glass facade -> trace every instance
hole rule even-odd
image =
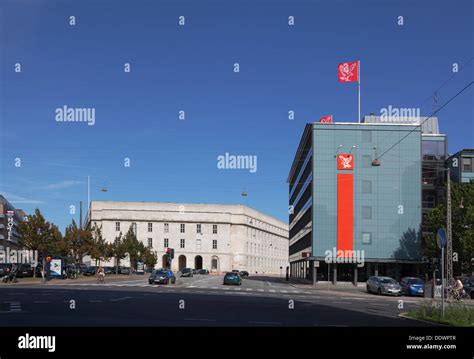
[[[332,125],[314,123],[313,128],[313,178],[312,255],[323,259],[327,250],[332,251],[337,245],[338,190],[337,185],[337,154],[350,154],[354,157],[353,182],[353,250],[365,250],[365,261],[419,261],[421,257],[421,147],[421,134],[419,128],[409,125],[336,124]],[[395,144],[380,158],[380,166],[372,166],[372,160]]]

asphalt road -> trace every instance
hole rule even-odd
[[[180,278],[176,285],[166,286],[149,285],[146,277],[127,278],[98,285],[94,281],[86,282],[63,281],[51,282],[45,285],[31,284],[9,284],[0,286],[0,326],[420,326],[418,322],[398,317],[400,313],[415,308],[424,301],[420,298],[381,297],[355,291],[349,294],[345,291],[312,291],[294,287],[277,278],[253,277],[244,280],[242,286],[222,286],[222,277],[210,276],[196,276],[192,278]],[[401,299],[404,307],[399,308]]]

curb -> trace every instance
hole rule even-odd
[[[406,312],[398,314],[398,318],[399,317],[406,319],[432,325],[440,326],[445,327],[455,327],[452,325],[444,324],[431,321],[424,320],[420,319],[413,318],[408,316],[408,312]]]

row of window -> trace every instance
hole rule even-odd
[[[202,225],[200,224],[196,224],[196,233],[201,234],[202,234]],[[164,225],[163,229],[164,233],[169,233],[169,223],[164,223]],[[117,232],[121,231],[121,223],[119,222],[115,222],[115,227]],[[180,224],[180,233],[185,233],[186,229],[186,225],[184,224]],[[216,224],[214,224],[212,228],[212,232],[213,234],[217,234],[218,232],[218,228]],[[148,225],[148,232],[153,232],[153,223],[149,222]],[[137,224],[135,223],[136,222],[132,223],[132,228],[135,233],[136,233]]]
[[[273,244],[267,245],[257,244],[259,243],[246,242],[246,253],[255,254],[260,254],[272,256],[282,257],[286,257],[286,250],[280,247],[280,248],[276,246],[273,246]]]
[[[279,234],[284,236],[285,235],[285,231],[284,230],[280,228],[265,222],[254,219],[255,218],[248,217],[248,224],[257,227],[267,230],[272,231]]]
[[[168,248],[169,246],[169,238],[164,238],[163,241],[163,246],[164,248]],[[186,244],[186,240],[184,239],[180,239],[180,248],[183,249],[185,248]],[[199,250],[201,249],[201,239],[196,239],[196,249]],[[148,248],[152,249],[153,247],[153,240],[152,238],[148,238]],[[212,240],[212,249],[217,249],[217,240]]]

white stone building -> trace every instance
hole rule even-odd
[[[155,268],[168,267],[165,255],[167,248],[174,248],[174,258],[172,262],[172,270],[177,271],[185,267],[200,269],[204,268],[214,272],[222,272],[234,270],[246,270],[252,274],[283,274],[288,263],[288,225],[270,216],[243,205],[199,204],[189,204],[150,202],[134,202],[92,201],[87,218],[87,226],[91,226],[95,223],[102,228],[102,233],[107,242],[112,242],[121,232],[124,236],[131,225],[136,229],[137,239],[156,252],[158,260]],[[129,260],[121,260],[121,265],[129,265]],[[104,265],[114,265],[113,260]]]

